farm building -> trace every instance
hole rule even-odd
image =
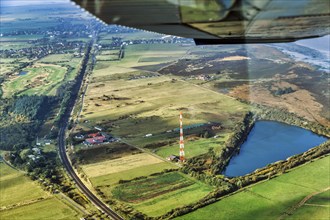
[[[90,138],[85,139],[85,141],[83,143],[86,145],[91,145],[100,144],[108,142],[112,142],[116,140],[116,139],[111,136],[110,134],[107,134],[103,132],[99,132],[95,133],[89,134],[86,136]]]

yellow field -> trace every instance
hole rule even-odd
[[[116,184],[121,180],[128,180],[136,178],[142,176],[148,176],[152,174],[164,171],[166,169],[174,169],[179,168],[175,165],[167,162],[162,162],[160,163],[152,164],[141,166],[127,170],[115,173],[112,173],[107,175],[94,177],[90,179],[94,186],[99,186],[112,185],[112,186]]]
[[[113,173],[116,173],[124,171],[143,166],[153,164],[162,163],[163,161],[146,153],[140,153],[142,154],[137,154],[123,157],[118,159],[110,160],[92,164],[84,165],[81,166],[85,174],[90,178],[101,176]]]

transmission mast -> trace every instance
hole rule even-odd
[[[182,114],[182,112],[180,112],[180,162],[184,162],[185,160],[184,147],[183,132],[183,125],[182,127],[183,122],[182,117],[183,119]]]

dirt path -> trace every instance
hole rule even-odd
[[[289,208],[284,214],[279,217],[279,220],[285,219],[288,216],[293,214],[296,210],[302,206],[310,199],[314,196],[327,191],[330,190],[330,187],[328,187],[320,191],[316,192],[314,192],[308,195],[302,200],[298,203]]]

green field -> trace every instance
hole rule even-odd
[[[71,54],[51,54],[39,60],[38,63],[48,63],[56,65],[64,66],[68,66],[72,67],[72,70],[67,73],[65,79],[67,81],[72,80],[76,77],[78,69],[81,64],[82,58],[79,58],[75,57]]]
[[[217,151],[223,147],[225,142],[228,138],[230,134],[225,134],[218,138],[209,138],[207,139],[203,138],[196,140],[186,140],[185,143],[185,156],[186,158],[190,158],[204,153],[207,153],[210,148],[214,149]],[[170,155],[178,155],[178,143],[176,143],[169,146],[165,146],[160,148],[155,149],[155,153],[160,156],[165,158],[169,156]]]
[[[27,205],[21,206],[11,209],[3,211],[0,211],[0,220],[13,220],[15,219],[20,220],[49,219],[60,220],[60,219],[64,220],[69,219],[78,219],[79,215],[69,207],[58,199],[55,197],[40,201]]]
[[[329,173],[330,157],[328,156],[314,162],[304,165],[293,170],[288,173],[267,181],[245,189],[231,196],[186,215],[176,218],[179,219],[261,219],[278,219],[293,206],[298,203],[307,196],[312,193],[317,192],[329,187],[330,171]],[[330,207],[322,207],[324,211],[318,212],[321,207],[304,206],[297,211],[296,215],[290,216],[294,219],[313,219],[314,214],[317,214],[318,219],[328,219]],[[329,197],[327,197],[327,204],[329,204]],[[329,194],[321,194],[326,196]]]
[[[125,57],[119,61],[114,61],[110,63],[114,66],[118,66],[128,68],[132,68],[140,66],[153,65],[169,62],[179,58],[186,54],[186,52],[189,48],[185,47],[175,44],[141,44],[137,45],[128,45],[125,50]],[[148,62],[140,62],[140,59],[147,59]],[[161,57],[161,59],[158,58]]]
[[[302,206],[296,210],[293,214],[294,215],[288,216],[287,220],[288,219],[297,220],[305,219],[308,219],[309,216],[312,216],[313,219],[324,220],[322,219],[326,220],[329,219],[330,213],[330,190],[327,191],[322,193],[314,196],[310,199]]]
[[[160,196],[155,197],[138,204],[132,204],[130,203],[133,207],[149,216],[158,216],[164,214],[168,212],[172,209],[192,203],[196,202],[206,196],[210,192],[212,191],[212,188],[196,180],[191,180],[195,182],[194,184],[187,187],[170,192]]]
[[[190,180],[185,178],[180,174],[176,172],[171,172],[173,173],[168,173],[154,177],[149,178],[135,181],[118,185],[112,191],[113,196],[117,199],[123,201],[133,203],[138,203],[157,196],[189,186],[195,183]]]
[[[13,169],[1,162],[0,165],[1,176],[0,177],[0,207],[18,203],[24,201],[28,200],[32,200],[45,197],[49,197],[48,193],[45,192],[21,172],[17,171]]]
[[[130,205],[149,216],[158,216],[164,214],[172,209],[198,201],[212,191],[212,188],[181,173],[177,172],[168,173],[146,179],[139,180],[119,185],[112,190],[114,197],[122,201],[126,201]]]
[[[59,198],[52,195],[42,190],[36,183],[32,181],[21,172],[13,169],[2,162],[0,162],[0,212],[0,220],[25,219],[75,219],[82,215],[72,208],[72,206],[62,202]]]
[[[15,94],[40,95],[55,95],[57,89],[63,81],[67,69],[59,66],[48,65],[50,66],[36,66],[28,68],[21,70],[29,72],[25,75],[19,76],[12,76],[9,80],[5,82],[3,86],[4,96],[9,97]]]

